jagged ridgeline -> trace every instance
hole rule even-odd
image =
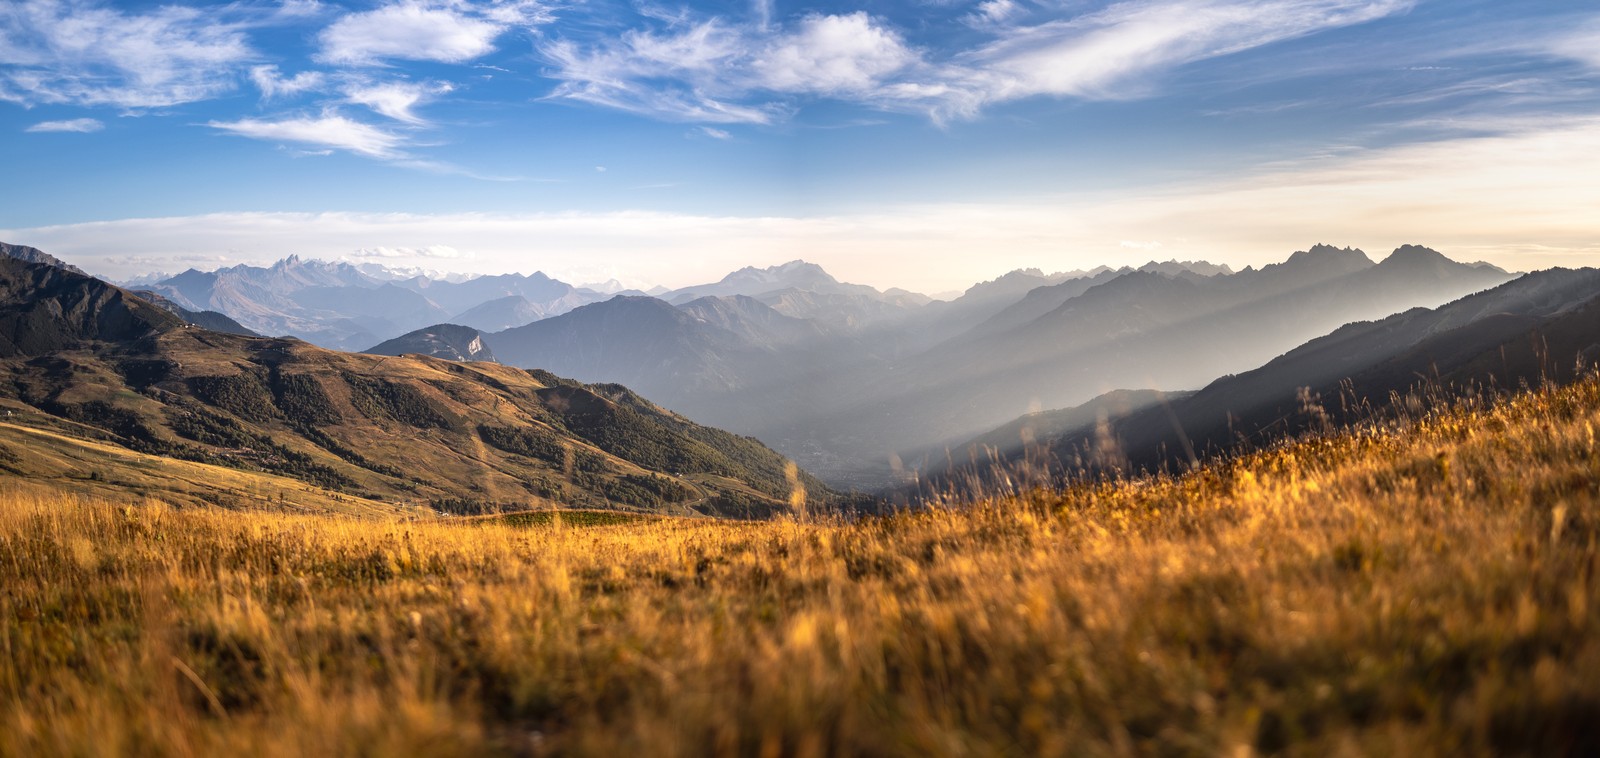
[[[621,385],[586,385],[541,371],[413,356],[391,357],[331,352],[291,338],[261,338],[206,331],[105,282],[48,265],[0,259],[0,403],[8,413],[0,466],[15,475],[49,477],[50,461],[13,436],[27,432],[57,444],[112,445],[153,457],[148,465],[174,460],[283,477],[354,499],[469,514],[552,505],[687,514],[764,517],[789,509],[797,492],[805,492],[804,507],[832,507],[838,496],[754,439],[695,424],[652,404]],[[135,489],[137,474],[118,469]],[[201,495],[227,506],[226,496]]]

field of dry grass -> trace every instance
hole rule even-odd
[[[56,492],[12,489],[0,501],[0,755],[416,755],[472,753],[610,755],[1349,755],[1600,754],[1600,450],[1600,380],[1312,440],[1177,478],[1090,485],[854,523],[568,518],[414,522],[114,504]]]

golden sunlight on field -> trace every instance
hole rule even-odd
[[[1068,755],[1293,753],[1311,755],[1594,754],[1600,747],[1599,451],[1600,381],[1312,440],[1184,477],[1095,485],[855,523],[740,523],[575,513],[498,521],[394,521],[115,504],[45,491],[12,490],[0,499],[0,754],[409,755],[469,753],[623,755]]]

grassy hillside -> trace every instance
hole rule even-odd
[[[585,385],[544,372],[414,357],[355,355],[324,350],[292,338],[264,338],[191,328],[175,316],[103,281],[51,266],[0,257],[0,411],[6,424],[50,433],[53,449],[76,440],[70,454],[35,455],[34,443],[21,444],[7,473],[35,480],[121,481],[136,495],[155,494],[182,504],[202,500],[231,507],[255,504],[261,497],[240,493],[239,480],[294,478],[312,493],[296,507],[312,511],[320,503],[361,503],[354,508],[467,515],[558,506],[677,514],[754,517],[840,503],[834,493],[756,440],[693,424],[617,385]],[[169,459],[159,477],[124,477],[132,453]],[[193,464],[238,472],[197,476]]]
[[[1299,443],[1180,478],[1099,484],[848,524],[566,517],[415,522],[109,504],[75,495],[6,490],[0,504],[0,755],[226,754],[1053,755],[1193,754],[1591,755],[1600,749],[1600,484],[1600,379]]]
[[[753,440],[691,423],[646,402],[619,385],[588,386],[540,372],[416,357],[386,357],[332,352],[293,339],[262,339],[178,328],[146,340],[135,349],[95,344],[38,358],[0,361],[0,405],[16,423],[155,456],[293,479],[352,498],[462,514],[560,506],[697,514],[764,516],[785,509],[796,484],[822,501],[828,490],[804,473],[788,474],[785,459]]]

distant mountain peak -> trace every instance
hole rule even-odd
[[[1294,252],[1284,263],[1289,264],[1302,264],[1337,260],[1341,262],[1371,264],[1371,259],[1359,248],[1347,247],[1341,248],[1326,244],[1318,243],[1307,250]]]
[[[776,282],[792,280],[799,277],[832,283],[837,283],[836,279],[829,274],[819,265],[798,258],[781,264],[762,268],[747,266],[731,273],[721,281],[725,283],[734,283],[746,281]]]
[[[1179,275],[1185,273],[1206,277],[1233,274],[1232,269],[1225,264],[1213,264],[1205,260],[1183,261],[1171,259],[1163,262],[1153,260],[1139,267],[1138,271],[1155,272],[1170,275]]]
[[[1407,244],[1395,249],[1385,261],[1407,262],[1418,261],[1452,261],[1441,253],[1428,247],[1419,245]]]
[[[1425,246],[1408,244],[1395,249],[1390,255],[1377,265],[1384,270],[1435,271],[1466,271],[1475,268],[1453,260],[1439,252]]]

